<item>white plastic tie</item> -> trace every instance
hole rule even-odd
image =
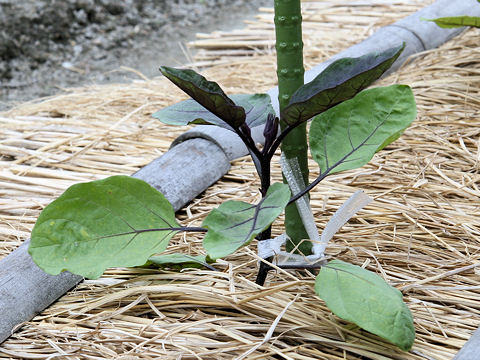
[[[275,256],[281,252],[281,248],[285,243],[287,239],[287,234],[283,234],[275,238],[266,240],[258,241],[258,247],[257,252],[260,258],[264,259]]]
[[[345,201],[330,219],[325,227],[324,231],[323,231],[319,242],[313,244],[312,250],[314,254],[323,255],[328,243],[342,226],[347,222],[361,209],[372,201],[373,199],[361,190],[357,190],[347,201]]]
[[[258,243],[258,254],[261,258],[265,259],[270,257],[274,258],[273,262],[279,265],[298,266],[314,264],[324,258],[324,253],[328,243],[342,226],[347,222],[361,209],[372,201],[373,199],[360,189],[344,202],[330,219],[320,237],[307,196],[306,195],[300,198],[295,202],[299,213],[308,235],[313,243],[312,250],[313,254],[307,256],[289,253],[281,250],[288,238],[285,233],[273,239],[263,240]],[[295,194],[303,190],[305,187],[297,158],[287,160],[283,153],[280,161],[282,170],[291,190]]]
[[[272,263],[280,265],[296,266],[301,267],[305,265],[305,264],[312,265],[316,263],[320,260],[322,260],[323,256],[320,257],[315,254],[307,256],[295,254],[280,250],[283,245],[284,245],[288,238],[286,234],[283,234],[273,239],[263,240],[258,242],[258,254],[260,258],[265,259],[273,257]]]

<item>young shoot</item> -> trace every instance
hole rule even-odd
[[[314,242],[312,254],[303,254],[310,260],[322,260],[315,290],[335,314],[407,350],[411,347],[414,337],[413,321],[399,291],[387,284],[382,278],[357,266],[334,260],[327,263],[323,256],[328,240],[348,218],[344,215],[358,208],[358,204],[335,218],[324,238],[318,235],[308,202],[304,198],[322,179],[331,174],[360,167],[368,163],[375,153],[397,139],[416,117],[415,101],[411,89],[405,85],[394,85],[364,90],[384,73],[402,52],[404,44],[382,52],[335,61],[313,80],[297,89],[279,115],[274,111],[268,94],[242,94],[228,96],[218,84],[191,70],[160,67],[161,73],[192,98],[156,112],[153,116],[164,123],[175,125],[204,124],[221,127],[233,132],[243,141],[251,156],[261,183],[261,200],[256,204],[239,201],[227,201],[211,211],[199,227],[186,227],[178,224],[173,207],[161,193],[143,181],[125,176],[115,176],[102,180],[74,185],[44,209],[33,228],[29,251],[34,261],[49,274],[56,274],[66,270],[90,278],[98,278],[108,267],[128,267],[172,263],[175,267],[194,264],[209,266],[217,259],[226,257],[257,239],[261,249],[271,247],[259,269],[257,282],[263,286],[274,254],[282,253],[280,246],[288,240],[288,235],[271,241],[271,225],[289,204],[299,203],[299,212],[307,226],[310,243]],[[310,183],[302,183],[302,170],[293,170],[295,159],[284,155],[287,168],[285,174],[292,186],[271,180],[271,168],[273,156],[292,132],[304,125],[311,120],[308,145],[313,158],[319,167],[319,177]],[[198,258],[179,254],[162,255],[174,235],[186,231],[204,232],[203,246],[206,254]],[[302,255],[283,253],[287,260],[284,267],[311,268],[310,264],[299,261]],[[265,125],[263,149],[258,147],[252,137],[252,128]],[[348,299],[361,299],[360,303]]]

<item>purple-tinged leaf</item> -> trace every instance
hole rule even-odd
[[[232,127],[237,128],[245,122],[246,116],[244,108],[235,104],[233,100],[228,97],[216,82],[208,81],[206,78],[192,70],[179,69],[163,66],[159,69],[166,77],[176,85],[210,112],[214,114]]]
[[[372,53],[356,58],[345,58],[337,60],[331,64],[313,80],[299,88],[292,96],[289,104],[283,111],[280,119],[290,125],[296,125],[308,120],[315,116],[340,103],[353,97],[368,86],[382,75],[393,63],[404,49],[405,43],[401,46],[392,48],[380,53]]]
[[[264,148],[264,152],[269,151],[271,146],[275,140],[276,139],[279,128],[279,120],[273,113],[269,113],[268,115],[263,134],[265,139]]]
[[[204,125],[216,125],[227,129],[233,131],[232,127],[220,118],[211,112],[194,100],[190,99],[175,104],[158,111],[153,114],[154,117],[166,124],[173,125],[206,124]],[[237,106],[241,106],[245,109],[246,117],[245,123],[251,128],[261,125],[266,122],[268,114],[274,112],[269,94],[239,94],[230,96]]]

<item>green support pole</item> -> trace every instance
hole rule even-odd
[[[277,69],[280,113],[287,106],[292,95],[304,82],[303,50],[302,31],[301,0],[275,0],[274,4],[275,14],[276,45],[277,55]],[[302,172],[305,184],[309,184],[308,153],[306,130],[306,123],[296,128],[283,140],[281,149],[287,159],[292,158],[297,158]],[[285,222],[286,232],[292,242],[287,242],[287,251],[291,251],[303,239],[309,239],[295,204],[290,204],[285,211]],[[299,250],[306,255],[311,254],[311,242],[304,242],[299,245]],[[287,125],[280,118],[280,125],[282,129]]]

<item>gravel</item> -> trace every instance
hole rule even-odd
[[[188,61],[179,45],[193,39],[196,32],[204,32],[220,29],[242,28],[242,21],[256,13],[259,6],[272,5],[270,0],[123,0],[0,0],[0,87],[0,110],[8,109],[16,102],[28,100],[57,93],[63,88],[90,83],[98,83],[127,81],[135,76],[130,72],[116,71],[121,66],[131,67],[150,77],[158,75],[158,65],[179,65]]]

